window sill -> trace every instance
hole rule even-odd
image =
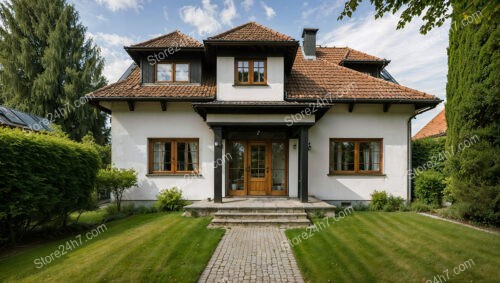
[[[188,172],[184,173],[149,173],[145,175],[148,177],[158,177],[175,176],[184,176],[186,175],[200,177],[204,176],[201,174],[192,174],[192,172]]]
[[[386,174],[382,173],[328,173],[327,176],[352,176],[361,177],[365,176],[370,177],[383,177],[387,176]]]
[[[233,87],[269,87],[269,85],[267,83],[263,84],[240,84],[237,83],[233,84]]]

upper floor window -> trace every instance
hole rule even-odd
[[[382,139],[330,139],[330,174],[382,174],[382,148]]]
[[[266,79],[267,73],[267,63],[265,59],[239,59],[235,61],[235,84],[266,84],[267,78]]]
[[[189,82],[189,63],[157,63],[156,66],[156,82]]]

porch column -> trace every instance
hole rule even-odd
[[[213,127],[214,135],[214,203],[222,203],[222,166],[218,166],[217,160],[222,160],[222,127]]]
[[[308,127],[302,125],[299,130],[299,151],[298,156],[299,172],[299,187],[298,185],[299,193],[299,197],[302,203],[308,202],[308,143],[309,145],[308,138]]]

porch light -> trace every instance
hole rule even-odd
[[[311,148],[311,144],[312,143],[308,142],[308,149],[310,152]]]

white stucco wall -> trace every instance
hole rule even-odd
[[[235,57],[217,57],[217,99],[225,101],[283,101],[284,97],[284,57],[267,57],[267,86],[234,86],[235,79],[234,77],[235,69],[234,63]]]
[[[209,197],[213,198],[213,143],[214,139],[212,131],[199,115],[194,112],[190,103],[168,103],[167,111],[163,112],[158,102],[154,103],[137,103],[134,111],[129,111],[126,102],[117,102],[105,106],[112,110],[112,125],[111,129],[112,143],[112,161],[118,168],[135,168],[138,172],[140,189],[133,189],[126,192],[123,198],[125,200],[155,200],[158,193],[161,189],[177,186],[182,190],[186,199],[195,200],[205,199]],[[147,138],[199,138],[199,150],[201,177],[186,178],[182,176],[147,176],[148,170]]]
[[[348,112],[348,105],[334,105],[309,131],[309,139],[311,146],[309,153],[309,194],[324,200],[370,200],[370,194],[375,190],[384,190],[396,196],[407,198],[407,122],[413,111],[413,105],[392,105],[388,112],[384,113],[381,105],[356,105],[352,113]],[[329,166],[329,138],[383,138],[383,172],[386,176],[328,176]]]

